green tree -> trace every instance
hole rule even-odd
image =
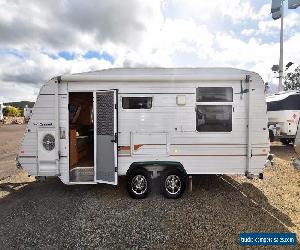
[[[299,66],[293,71],[295,72],[287,73],[286,76],[284,78],[284,90],[300,90],[300,66]]]
[[[21,112],[20,109],[12,106],[8,106],[4,108],[3,111],[3,115],[6,116],[17,117],[21,116]]]

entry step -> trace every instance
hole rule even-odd
[[[94,168],[92,167],[76,167],[70,171],[70,181],[73,182],[81,182],[94,181]]]

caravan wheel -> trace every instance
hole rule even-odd
[[[131,171],[131,172],[128,177],[127,182],[127,188],[129,195],[133,198],[137,199],[141,199],[147,197],[150,192],[151,188],[151,179],[150,175],[148,171],[144,169],[138,169]]]
[[[165,172],[162,176],[161,185],[163,195],[168,198],[175,199],[180,198],[183,194],[185,190],[186,184],[186,177],[180,171],[176,170],[170,170]]]

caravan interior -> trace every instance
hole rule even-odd
[[[79,181],[94,181],[94,132],[93,109],[93,92],[69,92],[69,105],[68,103],[69,110],[69,149],[70,159],[69,163],[70,175],[70,181],[74,182]]]

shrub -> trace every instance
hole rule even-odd
[[[3,110],[3,114],[4,116],[19,117],[21,116],[21,110],[17,108],[12,106],[7,106],[9,107],[5,107]]]

